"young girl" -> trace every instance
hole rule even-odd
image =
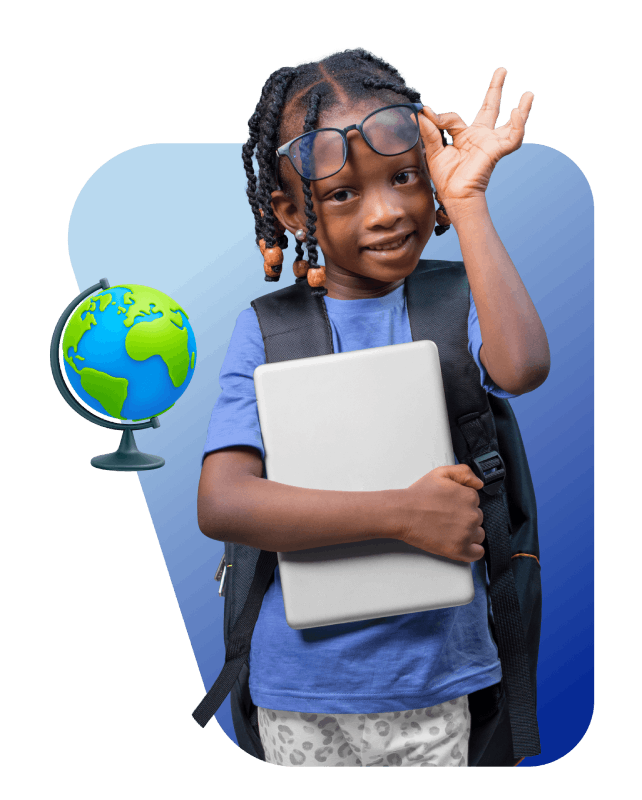
[[[458,235],[471,291],[468,347],[479,368],[481,383],[488,392],[507,398],[535,389],[546,379],[549,367],[548,341],[535,309],[491,222],[484,193],[496,161],[520,147],[533,96],[526,92],[506,124],[495,129],[506,70],[496,70],[480,112],[469,127],[454,113],[436,115],[388,64],[361,49],[271,74],[249,123],[250,137],[242,151],[266,281],[278,281],[288,230],[296,239],[295,275],[324,298],[336,353],[412,341],[405,302],[404,279],[414,271],[434,228],[438,236],[452,226]],[[405,490],[372,492],[315,491],[279,484],[262,478],[264,453],[257,413],[252,373],[266,358],[256,313],[248,308],[238,318],[220,376],[222,391],[211,417],[199,490],[199,526],[208,536],[277,553],[380,537],[397,538],[428,552],[471,563],[476,595],[469,605],[298,631],[287,626],[278,568],[265,596],[251,642],[249,686],[267,762],[290,766],[467,766],[470,728],[468,694],[501,681],[501,664],[489,629],[483,522],[478,493],[483,484],[466,464],[435,469]],[[322,409],[284,409],[309,416],[311,425]],[[253,169],[253,154],[259,165],[258,182]],[[325,266],[318,264],[318,248],[322,250]],[[443,129],[454,138],[446,146]]]

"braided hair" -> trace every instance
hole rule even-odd
[[[363,49],[354,49],[333,54],[317,62],[306,63],[295,68],[285,67],[272,73],[263,87],[260,99],[249,121],[249,137],[241,152],[248,182],[247,195],[254,216],[257,245],[269,248],[279,247],[285,249],[288,244],[287,236],[274,215],[271,203],[271,193],[279,188],[279,180],[287,192],[289,188],[280,174],[276,149],[287,140],[284,123],[286,110],[304,116],[304,132],[315,130],[321,114],[346,99],[357,101],[381,97],[382,103],[394,103],[399,101],[420,102],[420,94],[407,85],[398,71],[388,63]],[[310,269],[318,269],[318,242],[315,235],[317,218],[313,205],[311,181],[301,178],[305,202],[307,260]],[[271,275],[266,274],[265,281],[279,281],[281,267],[276,267]],[[297,241],[296,248],[297,257],[301,260],[303,256],[302,245]],[[313,294],[328,294],[324,286],[312,289]],[[258,165],[258,178],[255,173],[253,163],[254,156]],[[297,281],[307,280],[300,276]],[[442,142],[446,143],[442,132]]]

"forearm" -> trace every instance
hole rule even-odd
[[[453,201],[447,204],[448,215],[458,234],[463,258],[478,315],[483,344],[482,361],[493,381],[509,393],[520,394],[534,389],[546,379],[550,365],[550,354],[546,334],[533,303],[495,229],[484,198],[459,204]]]
[[[284,552],[377,538],[397,538],[401,533],[401,522],[398,510],[399,491],[349,492],[305,489],[281,484],[251,475],[225,482],[209,492],[205,489],[199,491],[199,526],[204,533],[212,538],[243,544],[271,551]]]

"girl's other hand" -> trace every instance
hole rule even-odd
[[[401,491],[403,522],[401,540],[417,548],[458,561],[473,562],[482,558],[484,554],[483,542],[486,536],[482,528],[483,514],[479,506],[479,491],[485,485],[466,464],[435,468],[406,489]]]

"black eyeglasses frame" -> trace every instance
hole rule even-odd
[[[423,103],[396,103],[377,109],[370,113],[358,124],[350,125],[342,129],[334,128],[322,128],[306,132],[298,136],[279,147],[276,151],[277,158],[287,157],[295,170],[303,179],[312,181],[323,180],[337,174],[346,164],[348,152],[348,144],[347,133],[352,130],[357,130],[371,149],[380,155],[400,155],[413,149],[419,140],[420,132],[418,114],[423,108]],[[289,152],[291,146],[298,141],[311,133],[317,134],[322,131],[335,131],[342,136],[344,153],[342,166],[334,172],[321,178],[308,178],[300,172],[293,162]],[[370,117],[383,111],[398,107],[406,107],[414,110],[417,127],[417,138],[413,145],[399,153],[391,154],[381,153],[373,146],[364,133],[363,126]],[[278,186],[278,159],[275,165],[275,178]]]

